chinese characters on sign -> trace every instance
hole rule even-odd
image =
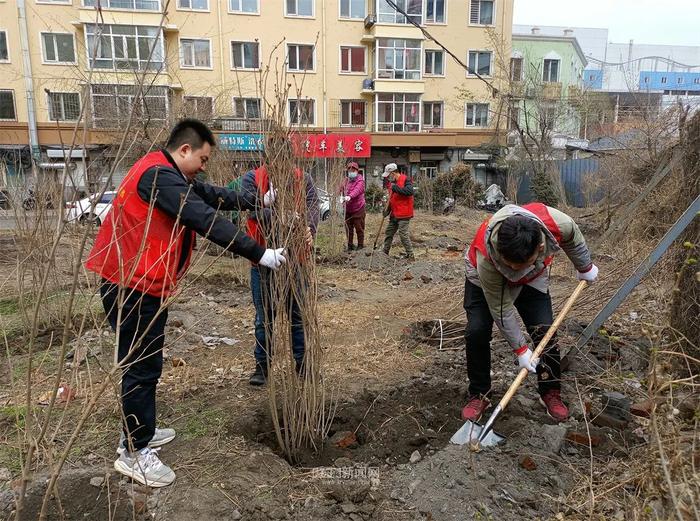
[[[220,148],[224,150],[237,151],[260,151],[264,149],[264,140],[262,134],[243,134],[225,133],[218,136]]]
[[[292,136],[292,140],[296,154],[303,157],[324,158],[338,158],[349,157],[358,158],[370,156],[371,148],[371,135],[367,133],[348,134],[330,133],[328,134],[296,134]]]

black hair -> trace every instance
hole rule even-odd
[[[538,222],[530,218],[519,215],[507,217],[501,224],[498,233],[497,249],[499,254],[507,260],[512,262],[519,263],[525,262],[534,255],[542,241],[542,234],[540,226]]]
[[[172,129],[166,145],[166,149],[172,152],[176,150],[184,144],[189,144],[193,150],[197,150],[201,148],[205,142],[213,146],[217,145],[212,131],[204,123],[196,119],[190,118],[186,118],[179,121]]]

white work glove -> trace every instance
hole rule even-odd
[[[275,249],[266,249],[262,257],[259,261],[259,264],[273,270],[277,270],[280,266],[286,262],[286,258],[284,256],[284,248],[279,248]]]
[[[590,283],[594,282],[597,278],[599,270],[595,264],[592,264],[590,269],[586,272],[577,272],[577,280],[584,280]]]
[[[518,359],[518,364],[520,368],[525,368],[531,373],[536,373],[536,367],[540,360],[532,358],[533,352],[528,346],[522,346],[522,347],[514,351]]]
[[[351,199],[351,197],[349,196],[344,196],[343,199],[344,202],[349,202]]]
[[[263,201],[264,207],[269,207],[273,205],[276,199],[276,188],[275,190],[271,184],[270,183],[270,187],[268,191],[264,194]]]

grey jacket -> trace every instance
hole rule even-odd
[[[591,266],[591,256],[582,233],[571,217],[552,207],[546,208],[560,230],[561,238],[559,242],[536,215],[524,208],[514,205],[507,205],[492,216],[489,222],[485,237],[488,260],[477,250],[477,266],[472,265],[465,251],[467,279],[472,283],[482,288],[492,316],[499,329],[514,350],[528,344],[517,318],[514,304],[523,286],[515,283],[525,277],[541,272],[541,274],[526,284],[546,294],[549,287],[549,269],[545,269],[544,260],[562,249],[579,272],[587,272]],[[545,247],[533,266],[516,272],[501,262],[501,257],[497,251],[498,233],[501,223],[511,215],[522,215],[536,221],[540,226]]]

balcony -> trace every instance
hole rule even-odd
[[[232,116],[223,116],[213,120],[211,126],[213,130],[232,132],[260,132],[272,127],[273,121],[268,119],[239,118]]]
[[[543,90],[542,94],[545,99],[556,99],[561,98],[562,94],[562,83],[556,82],[544,82],[543,85]]]
[[[373,82],[374,87],[372,92],[383,93],[423,94],[425,91],[425,82],[423,79],[419,80],[408,80],[386,79],[375,79]]]
[[[425,37],[420,29],[412,25],[400,24],[384,25],[386,24],[376,23],[367,28],[367,23],[365,26],[365,32],[361,40],[364,43],[370,43],[374,41],[378,38],[409,39],[416,40],[424,40]]]
[[[71,22],[72,25],[79,27],[89,24],[125,25],[136,26],[147,26],[156,27],[160,25],[163,19],[163,30],[166,34],[179,32],[179,27],[175,24],[169,22],[167,16],[164,21],[162,13],[152,11],[102,10],[98,16],[95,9],[91,8],[81,8],[79,11],[79,18]]]

